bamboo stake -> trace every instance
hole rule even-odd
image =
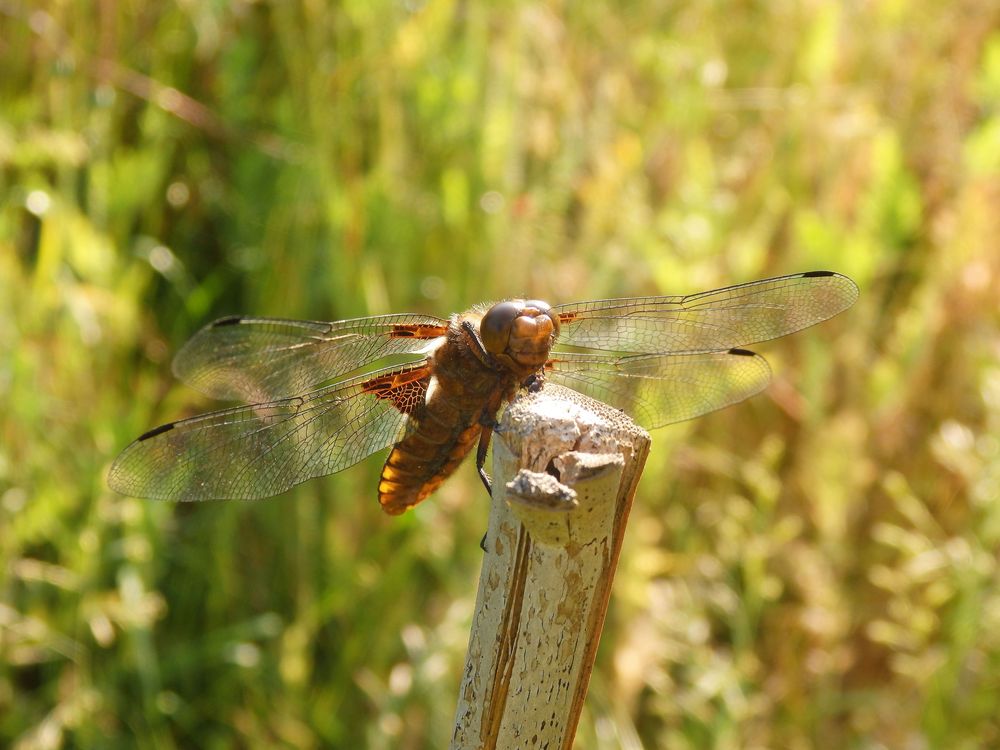
[[[451,750],[473,750],[572,747],[600,637],[631,502],[649,449],[649,435],[616,409],[559,386],[548,385],[539,392],[520,397],[506,411],[493,441],[493,500],[470,643],[458,703]]]

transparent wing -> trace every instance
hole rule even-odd
[[[108,478],[109,487],[125,495],[173,500],[252,499],[274,496],[305,480],[339,471],[398,441],[409,419],[408,412],[424,399],[431,370],[422,365],[409,368],[389,368],[302,396],[222,410],[157,427],[130,444],[113,463]]]
[[[294,396],[391,355],[424,353],[435,339],[446,334],[447,321],[432,317],[400,314],[362,318],[333,322],[305,321],[267,318],[232,317],[222,319],[205,326],[188,341],[175,357],[173,367],[176,376],[207,395],[224,400],[236,399],[252,403]]]
[[[721,351],[779,337],[802,329],[832,317],[852,305],[858,296],[857,286],[847,277],[829,271],[815,271],[752,282],[706,292],[684,296],[612,299],[556,306],[551,309],[559,316],[561,329],[556,346],[571,346],[619,352],[653,353]]]
[[[671,355],[638,355],[615,358],[589,354],[559,353],[546,366],[546,379],[581,392],[624,411],[643,427],[650,429],[689,419],[741,401],[763,390],[770,380],[770,369],[765,359],[747,350],[733,349],[723,352]]]

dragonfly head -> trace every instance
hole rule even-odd
[[[486,350],[501,362],[518,370],[535,371],[545,363],[559,330],[558,317],[552,313],[549,305],[543,301],[517,299],[497,303],[486,312],[480,323],[480,336]]]

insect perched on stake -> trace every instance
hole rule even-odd
[[[242,317],[226,317],[201,329],[179,352],[172,367],[178,377],[209,396],[249,403],[156,427],[129,444],[113,463],[108,478],[111,488],[125,495],[176,500],[251,499],[275,496],[308,479],[338,472],[385,448],[391,448],[378,485],[378,499],[385,512],[397,515],[425,499],[454,471],[476,443],[478,471],[488,490],[491,484],[483,466],[497,414],[519,389],[555,382],[622,409],[644,428],[655,428],[701,415],[748,398],[766,388],[771,372],[763,357],[740,347],[780,337],[828,319],[854,304],[859,290],[850,278],[824,270],[762,280],[690,295],[610,299],[552,306],[538,300],[510,300],[444,318],[398,314],[325,322]],[[353,374],[387,358],[407,355],[414,361]]]

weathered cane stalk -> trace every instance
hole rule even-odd
[[[493,499],[477,602],[451,746],[452,750],[572,747],[601,633],[632,499],[649,449],[649,435],[616,409],[551,384],[537,393],[523,395],[506,410],[494,439]]]

